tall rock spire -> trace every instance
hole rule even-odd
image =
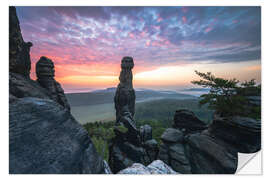
[[[19,21],[17,16],[15,7],[9,7],[9,71],[12,72],[21,74],[28,78],[29,78],[31,66],[30,53],[30,48],[33,44],[30,42],[24,42],[21,32],[20,25]]]
[[[124,106],[128,106],[128,109],[132,116],[132,121],[135,111],[135,98],[136,98],[134,89],[133,88],[133,84],[132,82],[133,78],[132,69],[134,66],[133,58],[131,57],[124,57],[121,62],[121,72],[119,78],[120,82],[118,85],[114,99],[115,106],[116,112],[116,123],[118,123],[120,119],[122,110],[123,110]]]
[[[151,162],[156,159],[157,155],[158,148],[157,143],[152,137],[152,131],[151,126],[147,125],[140,127],[140,130],[137,129],[136,124],[134,120],[135,104],[135,92],[133,88],[132,81],[132,69],[134,66],[133,57],[124,57],[121,62],[121,72],[119,78],[120,82],[118,85],[114,99],[116,112],[116,124],[114,128],[115,137],[111,141],[109,148],[109,162],[112,172],[116,173],[123,169],[128,167],[135,163],[149,164]]]
[[[59,83],[54,79],[55,73],[54,64],[52,60],[44,56],[42,56],[36,64],[36,69],[37,81],[41,86],[49,91],[51,95],[53,100],[54,100],[67,109],[70,110],[70,106],[65,96],[64,91]]]

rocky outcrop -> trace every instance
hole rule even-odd
[[[54,100],[67,109],[70,110],[70,106],[68,102],[64,93],[64,91],[61,86],[54,78],[55,75],[54,64],[52,60],[47,58],[47,57],[42,56],[36,64],[36,68],[37,82],[43,87],[48,90],[53,100]]]
[[[122,108],[121,116],[114,129],[115,134],[115,138],[113,138],[111,143],[109,147],[109,164],[113,173],[116,173],[122,169],[123,169],[130,166],[135,162],[140,163],[145,163],[144,157],[146,155],[144,150],[141,145],[140,141],[139,132],[136,127],[134,121],[132,120],[132,116],[128,109],[127,105]]]
[[[174,118],[174,122],[173,127],[184,131],[185,133],[198,132],[199,132],[207,128],[207,126],[204,122],[197,118],[193,112],[189,110],[181,109],[175,112]]]
[[[101,157],[98,154],[86,130],[73,118],[68,109],[55,100],[53,95],[47,88],[42,86],[39,82],[34,81],[29,78],[30,66],[29,48],[27,49],[21,35],[18,19],[16,15],[16,9],[12,6],[9,11],[10,15],[10,53],[9,92],[9,172],[12,174],[53,174],[102,173],[109,173],[108,168]],[[64,96],[63,90],[61,93]]]
[[[140,163],[146,165],[150,163],[156,159],[158,150],[157,142],[152,139],[152,128],[148,125],[142,126],[139,131],[136,127],[136,124],[133,118],[134,114],[135,102],[135,92],[132,85],[132,74],[131,70],[134,66],[133,59],[130,57],[124,57],[121,64],[122,70],[119,77],[120,83],[118,86],[115,96],[116,121],[114,130],[115,136],[112,140],[109,146],[109,164],[111,168],[113,173],[117,173],[117,172],[130,166],[135,163]]]
[[[144,142],[145,142],[152,139],[152,127],[149,125],[144,125],[140,127],[140,133],[141,141]]]
[[[193,134],[189,136],[187,140],[186,153],[189,158],[191,169],[192,174],[232,174],[236,172],[238,159],[237,152],[232,150],[227,146],[223,143],[218,143],[221,142],[209,136],[197,133],[199,134]]]
[[[167,165],[160,160],[155,160],[157,161],[154,161],[149,165],[147,167],[143,165],[138,163],[134,163],[132,166],[122,170],[117,174],[179,174],[173,170]]]
[[[237,168],[238,158],[237,152],[248,153],[252,153],[260,150],[261,140],[261,122],[251,118],[235,116],[235,117],[226,118],[215,115],[212,123],[208,127],[197,118],[192,112],[185,110],[180,110],[175,112],[174,123],[174,127],[178,129],[168,128],[161,137],[162,143],[160,146],[158,159],[160,159],[170,166],[176,171],[180,173],[205,174],[234,174]]]
[[[161,140],[164,142],[182,142],[184,137],[183,133],[179,130],[173,128],[169,128],[165,130],[161,137]]]
[[[120,83],[118,84],[114,99],[116,114],[116,122],[118,122],[121,116],[121,108],[122,110],[123,106],[128,105],[129,112],[130,112],[132,116],[132,120],[134,120],[133,118],[135,111],[135,98],[136,98],[134,89],[133,88],[132,79],[133,81],[132,69],[134,66],[133,58],[131,57],[124,57],[121,62],[121,72],[119,77]]]
[[[16,11],[15,7],[9,7],[9,58],[9,72],[18,73],[28,78],[29,78],[31,66],[30,53],[30,48],[33,44],[30,42],[24,42],[21,32],[19,21],[17,17]]]
[[[50,94],[47,90],[43,88],[35,81],[25,77],[24,75],[16,73],[9,72],[9,94],[13,96],[18,98],[29,97],[35,97],[45,99],[52,99],[51,95]]]
[[[261,148],[261,122],[260,120],[256,120],[252,118],[236,116],[232,117],[220,117],[216,114],[213,122],[210,126],[208,131],[210,135],[220,139],[227,143],[228,143],[231,148],[235,148],[238,152],[243,153],[253,153],[259,151]]]
[[[103,160],[104,168],[104,173],[107,174],[112,174],[112,172],[107,162],[108,161]]]
[[[144,142],[142,142],[142,145],[145,150],[147,157],[148,162],[151,162],[157,159],[158,153],[159,152],[158,145],[157,141],[154,139],[150,139],[152,140],[148,140]]]
[[[162,142],[160,146],[159,152],[158,159],[160,159],[173,168],[174,170],[183,174],[190,174],[191,172],[191,168],[188,157],[187,157],[185,152],[184,135],[180,130],[171,128],[169,128],[162,134],[161,138]]]
[[[151,162],[157,159],[158,151],[158,144],[156,140],[152,138],[152,128],[151,126],[146,124],[140,127],[140,136],[142,145],[145,150],[146,153],[148,157],[149,162]]]
[[[68,173],[66,174],[87,173],[105,173],[103,161],[96,151],[86,130],[79,125],[69,112],[52,100],[48,100],[37,98],[28,97],[26,98],[19,98],[9,105],[9,147],[10,151],[9,156],[9,168],[11,174],[49,174]]]

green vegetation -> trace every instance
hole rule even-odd
[[[187,109],[192,111],[203,121],[208,124],[211,123],[213,114],[215,111],[223,116],[242,115],[259,119],[261,118],[261,106],[249,106],[247,98],[249,96],[261,96],[261,86],[256,84],[255,80],[247,81],[241,84],[235,79],[228,80],[226,79],[216,77],[210,73],[203,73],[195,71],[202,79],[198,81],[192,81],[193,84],[199,85],[205,88],[210,88],[210,93],[201,95],[200,99],[183,99],[171,98],[161,99],[136,103],[135,121],[138,129],[143,125],[148,124],[152,127],[153,138],[157,140],[160,145],[160,138],[165,129],[172,127],[173,120],[175,111],[181,109]],[[128,130],[125,127],[115,126],[115,111],[113,107],[113,103],[107,103],[103,104],[79,106],[72,107],[72,113],[84,126],[88,132],[98,152],[107,162],[109,153],[108,146],[109,142],[115,135],[113,129],[116,128],[124,133]]]
[[[261,106],[250,106],[248,98],[250,96],[261,96],[261,85],[257,85],[254,79],[245,82],[239,85],[239,81],[235,79],[229,79],[231,80],[215,77],[211,72],[203,73],[196,71],[194,72],[203,79],[196,81],[192,81],[193,84],[199,85],[205,88],[211,88],[209,93],[201,95],[200,105],[209,104],[209,108],[216,111],[220,115],[224,117],[232,116],[237,115],[250,117],[258,119],[261,119]]]
[[[120,132],[123,133],[125,133],[129,130],[125,127],[120,125],[113,127]]]
[[[173,99],[164,99],[160,100],[155,100],[146,102],[138,103],[136,105],[136,110],[134,120],[135,118],[137,128],[143,125],[148,124],[152,127],[152,132],[154,140],[155,138],[160,144],[160,138],[163,132],[168,128],[172,126],[173,119],[175,111],[179,109],[187,109],[191,110],[202,120],[207,123],[211,122],[213,111],[208,109],[206,104],[200,107],[199,108],[199,104],[198,100],[194,99],[179,100]],[[83,125],[89,133],[96,148],[100,155],[106,160],[108,160],[108,141],[114,137],[113,129],[115,121],[111,121],[107,122],[90,122]],[[115,127],[124,131],[127,129],[123,127]]]
[[[109,152],[108,150],[108,146],[110,139],[112,139],[115,135],[113,130],[114,126],[114,122],[112,121],[110,122],[101,122],[87,123],[83,125],[84,127],[88,132],[98,152],[104,159],[108,161]],[[119,126],[118,128],[120,128]],[[124,126],[123,128],[125,128]]]
[[[196,115],[198,117],[207,124],[211,122],[212,118],[213,111],[208,109],[206,104],[200,107],[199,108],[199,104],[198,100],[194,99],[179,100],[173,99],[165,99],[161,100],[156,100],[143,103],[136,106],[135,119],[137,127],[139,127],[142,125],[149,124],[152,128],[153,138],[155,138],[160,144],[160,138],[162,134],[167,128],[172,127],[173,120],[175,111],[181,109],[187,109],[193,111]]]

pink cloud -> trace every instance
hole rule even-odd
[[[188,21],[187,20],[186,16],[182,16],[182,21],[184,24]]]
[[[146,41],[145,45],[148,46],[150,46],[150,41]]]
[[[135,37],[135,35],[134,34],[130,32],[129,35],[130,38],[134,39]]]
[[[211,27],[209,27],[205,29],[205,33],[211,32],[210,31],[214,28]]]

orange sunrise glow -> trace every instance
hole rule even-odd
[[[33,46],[30,51],[32,64],[31,73],[31,78],[36,79],[35,70],[35,64],[41,56],[46,56],[54,61],[55,67],[55,78],[63,85],[65,92],[75,92],[79,89],[89,90],[102,88],[115,87],[119,81],[121,59],[125,56],[133,57],[135,65],[133,72],[133,82],[135,88],[143,88],[176,90],[194,86],[189,82],[198,78],[194,72],[196,70],[203,72],[211,72],[218,77],[231,78],[236,78],[242,81],[254,79],[260,84],[261,78],[261,29],[260,8],[230,7],[140,7],[136,8],[126,7],[17,7],[17,12],[24,40],[33,42]]]

